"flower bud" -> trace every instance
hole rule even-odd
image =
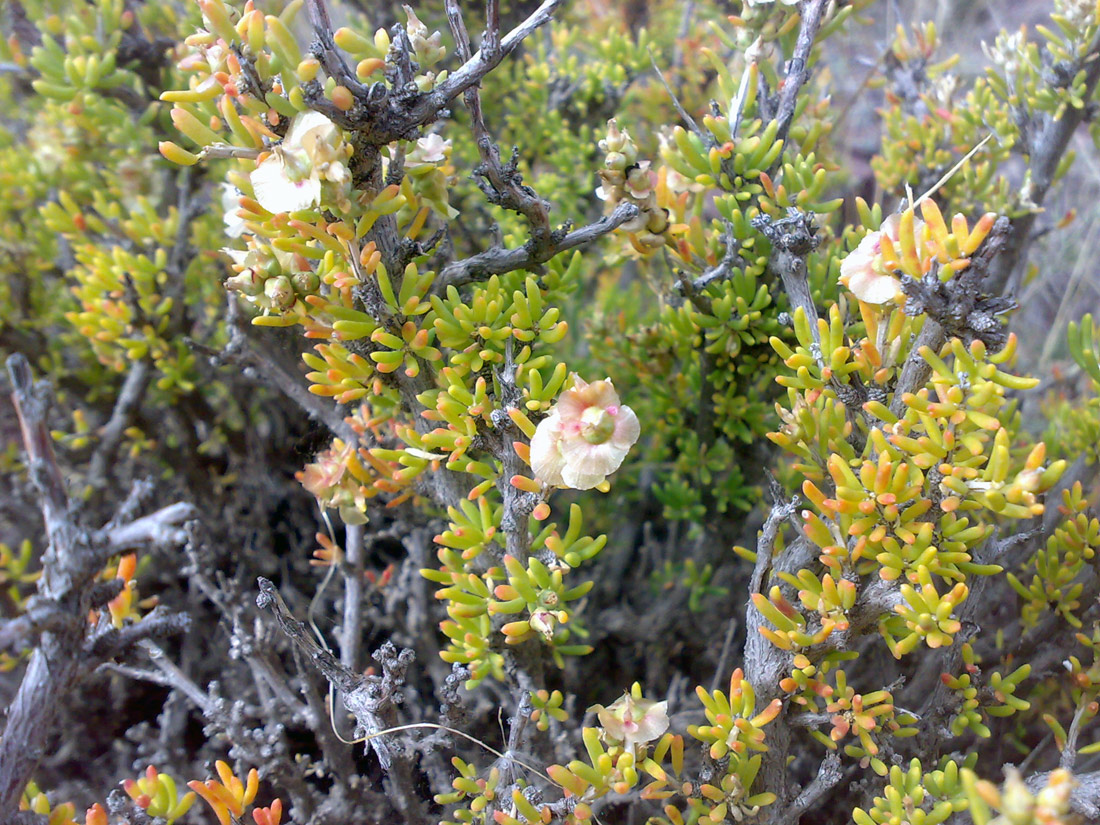
[[[605,166],[609,169],[620,171],[624,171],[629,164],[625,155],[619,152],[609,152],[605,158]]]
[[[260,277],[255,269],[249,268],[237,274],[226,279],[225,284],[227,290],[239,292],[247,296],[258,296],[264,289],[264,279]]]
[[[303,271],[294,273],[291,277],[291,282],[295,291],[299,295],[306,295],[316,293],[320,283],[319,277],[312,271]]]
[[[278,276],[267,280],[264,284],[264,294],[270,301],[273,308],[283,310],[288,309],[294,305],[296,298],[291,282],[286,276]]]

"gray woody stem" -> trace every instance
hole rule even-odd
[[[172,631],[187,623],[184,617],[160,613],[120,631],[92,632],[87,622],[88,609],[95,607],[95,577],[106,558],[140,541],[178,538],[177,525],[194,514],[190,505],[176,505],[122,527],[92,532],[78,522],[71,510],[62,473],[56,461],[47,422],[47,386],[33,383],[29,364],[23,355],[12,355],[7,361],[30,476],[38,492],[49,546],[42,556],[42,573],[38,585],[38,596],[28,616],[45,610],[49,621],[28,621],[24,629],[30,634],[41,631],[19,688],[8,709],[6,724],[0,742],[0,822],[8,822],[15,814],[20,796],[42,757],[60,705],[81,678],[103,660],[146,637]]]
[[[802,20],[793,56],[787,65],[786,76],[780,91],[776,117],[779,123],[777,140],[786,140],[795,114],[798,94],[809,78],[809,60],[817,34],[821,25],[825,7],[829,4],[830,0],[809,0],[802,4],[801,14]],[[782,154],[775,161],[768,173],[773,173],[782,164]]]
[[[258,608],[271,611],[280,629],[344,697],[344,704],[357,720],[357,735],[366,735],[386,775],[387,794],[406,822],[415,825],[429,821],[416,790],[412,764],[416,757],[396,737],[376,735],[395,723],[395,704],[400,700],[397,695],[404,681],[404,671],[412,659],[412,651],[405,650],[398,652],[387,642],[374,656],[381,666],[382,676],[365,676],[345,666],[315,640],[304,624],[296,620],[270,580],[261,577],[258,581],[260,594],[257,598]]]

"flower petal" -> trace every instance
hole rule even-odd
[[[591,489],[604,481],[607,476],[618,469],[628,452],[628,448],[617,447],[611,441],[596,445],[589,443],[582,438],[563,437],[560,443],[560,448],[565,464],[562,474],[567,486],[577,489]]]
[[[567,421],[579,419],[586,408],[594,406],[605,409],[612,406],[617,406],[620,402],[618,395],[609,379],[600,380],[589,384],[585,382],[578,376],[574,376],[574,387],[562,394],[556,406],[563,419]]]
[[[636,717],[638,728],[633,738],[638,742],[644,743],[652,741],[660,737],[669,727],[669,720],[667,714],[667,701],[653,702],[646,700],[640,700],[636,703],[641,713]]]
[[[848,289],[860,300],[869,304],[886,304],[894,299],[900,288],[900,281],[889,275],[882,275],[867,271],[861,271],[848,280]]]
[[[312,153],[313,146],[319,140],[328,138],[338,127],[327,117],[322,113],[312,110],[307,110],[295,116],[281,144],[287,151],[301,147]]]
[[[309,208],[320,201],[321,185],[319,180],[311,177],[298,182],[291,181],[286,175],[283,163],[278,156],[274,155],[262,163],[251,173],[250,178],[256,199],[264,209],[272,213],[291,212]]]
[[[240,194],[236,187],[228,183],[221,183],[222,190],[221,203],[223,211],[223,222],[225,226],[225,233],[228,237],[235,238],[239,237],[245,232],[246,226],[245,220],[239,216],[240,204]]]
[[[236,265],[244,266],[248,264],[248,258],[249,252],[243,250],[239,250],[228,248],[223,248],[222,251],[227,254]]]
[[[566,486],[562,474],[566,460],[560,448],[562,436],[562,422],[556,410],[539,423],[530,444],[530,461],[535,477],[547,485],[557,487]]]
[[[616,414],[615,429],[611,438],[611,443],[618,448],[628,450],[638,439],[640,435],[640,423],[634,411],[628,406],[620,406]]]
[[[587,490],[595,488],[606,480],[606,473],[583,466],[577,466],[566,463],[562,470],[563,486],[578,490]]]

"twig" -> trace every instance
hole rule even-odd
[[[562,252],[585,245],[613,231],[624,223],[637,216],[638,208],[633,204],[622,202],[607,216],[593,223],[570,232],[556,242],[551,250],[543,250],[542,254],[536,254],[526,246],[516,249],[494,248],[459,261],[452,262],[444,267],[434,282],[433,291],[439,295],[450,285],[459,286],[486,279],[495,274],[501,274],[517,270],[534,268]]]
[[[746,607],[746,622],[747,635],[744,653],[745,678],[755,688],[757,696],[756,712],[761,712],[779,693],[778,684],[789,663],[789,655],[768,642],[756,629],[765,624],[765,619],[750,598]],[[764,753],[759,776],[761,786],[776,794],[779,805],[788,805],[791,797],[790,778],[787,768],[787,760],[790,731],[784,710],[768,727],[768,751]],[[773,556],[780,527],[798,508],[798,498],[785,502],[778,484],[772,481],[773,504],[757,541],[756,560],[749,586],[750,595],[763,592],[767,575],[773,564]]]
[[[405,119],[407,124],[404,131],[429,123],[436,118],[439,111],[468,89],[476,85],[508,55],[518,47],[528,36],[551,20],[554,12],[565,0],[545,0],[542,4],[525,20],[502,38],[499,37],[499,24],[495,32],[490,28],[481,49],[473,55],[430,92],[424,95],[412,106]]]
[[[1081,701],[1078,706],[1072,719],[1062,751],[1060,761],[1060,767],[1072,772],[1076,764],[1077,752],[1077,742],[1083,726],[1087,721],[1085,717],[1089,713],[1091,702],[1087,701]]]
[[[807,0],[802,4],[801,13],[802,20],[793,55],[787,66],[786,75],[779,92],[779,98],[776,117],[779,123],[776,140],[786,142],[796,109],[798,95],[802,87],[809,79],[809,60],[822,19],[824,10],[831,0]],[[782,162],[784,151],[773,163],[768,172],[772,175]]]
[[[142,641],[153,638],[158,638],[186,631],[190,626],[190,617],[182,613],[172,613],[161,607],[157,607],[139,622],[116,629],[112,628],[90,640],[85,645],[87,662],[91,668],[103,661],[115,658]]]
[[[67,538],[64,534],[70,526],[68,515],[68,500],[64,480],[53,450],[52,439],[47,425],[48,389],[44,384],[34,385],[29,364],[24,356],[19,354],[9,357],[7,364],[13,389],[13,400],[20,425],[23,443],[26,451],[31,478],[43,497],[41,504],[52,543],[54,531],[60,532],[59,539]]]
[[[903,288],[909,297],[904,310],[908,315],[927,314],[925,322],[904,363],[894,390],[891,412],[900,417],[905,411],[905,396],[922,388],[931,373],[931,367],[919,352],[925,346],[937,353],[950,335],[969,340],[981,337],[995,352],[1007,338],[1002,323],[995,317],[1011,308],[1006,299],[984,295],[982,290],[991,266],[1004,251],[1011,231],[1008,218],[1000,217],[977,252],[972,256],[970,266],[959,275],[945,284],[932,272],[919,282],[903,277]]]
[[[315,640],[303,623],[296,620],[271,581],[262,577],[258,579],[260,594],[257,598],[257,606],[262,610],[269,610],[273,615],[281,631],[311,659],[315,667],[339,690],[349,693],[362,686],[364,678],[344,666]]]
[[[96,486],[103,484],[106,478],[109,465],[113,460],[125,430],[129,425],[134,412],[141,404],[151,377],[151,363],[146,359],[141,359],[133,364],[124,382],[109,419],[100,432],[100,440],[91,458],[88,472],[90,483]]]
[[[521,214],[526,220],[530,229],[531,238],[527,245],[535,258],[546,256],[553,247],[555,240],[549,221],[550,204],[540,198],[535,191],[522,183],[522,177],[518,170],[518,153],[514,151],[510,162],[502,166],[498,147],[494,143],[485,123],[477,85],[471,85],[463,94],[464,101],[470,112],[473,131],[481,160],[472,175],[490,202]],[[469,38],[457,0],[446,0],[445,5],[448,20],[460,59],[468,62],[471,58]],[[497,0],[489,0],[487,7],[487,25],[483,43],[484,51],[493,54],[499,47],[499,8]]]
[[[1034,205],[1034,209],[1012,220],[1012,234],[1003,254],[992,267],[984,285],[987,292],[997,295],[1015,293],[1021,280],[1036,221],[1042,204],[1053,182],[1070,140],[1080,124],[1089,116],[1089,107],[1066,106],[1060,117],[1048,116],[1030,151],[1029,179],[1023,201]],[[1100,31],[1091,42],[1085,55],[1070,72],[1085,71],[1084,85],[1081,100],[1091,100],[1100,80]]]
[[[530,715],[533,709],[530,698],[530,691],[520,688],[516,693],[516,708],[509,726],[509,731],[504,758],[496,760],[501,772],[501,784],[506,786],[514,782],[517,762],[514,758],[514,754],[523,751],[525,739],[524,734],[526,730]]]
[[[773,821],[780,823],[788,823],[792,825],[797,825],[801,816],[813,805],[839,783],[843,776],[839,754],[835,751],[830,751],[821,762],[816,776],[799,794],[781,815]]]
[[[942,328],[932,318],[926,318],[921,330],[911,347],[896,384],[890,411],[899,416],[905,413],[905,396],[915,392],[925,385],[931,373],[931,367],[920,354],[921,349],[927,347],[936,354],[946,341]]]
[[[368,92],[344,61],[342,54],[335,46],[332,27],[326,6],[323,0],[307,0],[306,7],[310,22],[318,41],[313,50],[318,57],[326,73],[338,83],[345,86],[359,98]]]
[[[170,688],[175,686],[171,679],[161,673],[132,666],[120,664],[113,662],[105,662],[100,666],[100,670],[118,674],[133,680],[147,682]]]
[[[344,127],[356,132],[361,146],[383,147],[397,140],[410,139],[422,127],[436,120],[452,101],[477,84],[532,33],[550,21],[554,12],[566,0],[545,0],[530,16],[502,38],[491,26],[480,49],[430,91],[421,94],[409,83],[403,84],[392,92],[379,82],[365,88],[345,63],[334,45],[331,24],[323,0],[307,0],[306,6],[317,40],[313,50],[329,75],[352,92],[357,104],[346,112],[337,108],[324,98],[319,83],[305,89],[307,103]]]
[[[258,579],[260,594],[257,598],[257,607],[272,612],[279,627],[335,688],[344,693],[344,704],[358,721],[357,735],[365,733],[381,764],[393,786],[388,796],[409,823],[427,822],[416,791],[411,769],[410,756],[401,746],[399,741],[387,736],[373,736],[393,726],[392,720],[384,717],[392,713],[394,704],[400,700],[399,693],[404,681],[404,672],[412,658],[412,650],[399,651],[387,642],[374,656],[381,666],[383,676],[366,676],[353,672],[342,664],[312,637],[304,624],[296,620],[272,583],[263,577]]]
[[[206,160],[234,158],[257,159],[261,153],[259,149],[218,143],[205,147],[200,153],[201,158]]]
[[[520,459],[513,446],[515,442],[524,440],[524,436],[505,411],[510,408],[521,408],[522,395],[515,381],[516,368],[512,341],[508,340],[505,347],[505,361],[503,367],[495,372],[500,391],[500,410],[495,410],[491,416],[495,430],[487,439],[490,449],[501,464],[502,471],[497,481],[497,488],[501,496],[503,508],[501,529],[505,536],[506,552],[525,565],[530,549],[531,537],[528,518],[539,500],[537,495],[517,489],[510,483],[510,479],[527,471],[525,463]]]
[[[752,226],[762,233],[772,245],[769,267],[780,277],[792,308],[801,308],[805,313],[816,343],[820,344],[820,334],[817,327],[818,315],[809,286],[806,258],[819,244],[813,216],[791,207],[786,218],[773,220],[765,215],[760,215],[752,219]]]
[[[708,148],[717,144],[714,137],[708,130],[701,129],[696,122],[681,104],[667,80],[657,64],[655,54],[651,51],[649,56],[652,68],[666,91],[678,114],[691,131],[701,138]]]
[[[353,672],[358,672],[360,668],[359,662],[362,643],[362,607],[365,555],[363,526],[359,524],[347,524],[345,530],[344,561],[340,568],[344,581],[344,599],[340,649],[342,664]]]
[[[740,260],[740,244],[736,237],[733,226],[723,218],[723,241],[725,245],[725,251],[721,260],[714,266],[706,270],[699,276],[687,283],[683,281],[678,282],[675,287],[679,291],[690,291],[690,293],[700,293],[713,283],[725,280],[730,276],[735,264]]]
[[[80,649],[84,631],[83,618],[70,609],[61,614],[56,630],[42,634],[38,647],[33,651],[18,691],[8,708],[7,719],[0,745],[0,822],[7,821],[16,811],[20,795],[44,754],[45,744],[63,699],[80,675],[81,663]],[[50,544],[42,559],[43,571],[39,583],[39,596],[57,603],[67,593],[72,592],[85,563],[86,536],[70,517],[63,479],[54,455],[46,421],[47,407],[46,386],[33,384],[29,364],[22,355],[13,355],[8,360],[15,407],[19,420],[31,478],[40,493],[40,502]]]
[[[197,511],[192,505],[185,503],[175,503],[124,525],[102,530],[96,536],[96,542],[105,548],[104,553],[109,556],[151,544],[179,544],[186,541],[187,535],[182,525],[197,516]]]
[[[30,604],[25,613],[0,624],[0,651],[16,652],[33,646],[38,635],[43,632],[61,630],[65,625],[66,617],[53,602]]]

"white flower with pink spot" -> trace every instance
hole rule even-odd
[[[531,441],[531,466],[537,479],[549,486],[585,490],[595,488],[619,467],[640,433],[639,421],[631,408],[622,404],[609,378],[588,384],[576,376],[573,388],[564,392],[548,416],[540,422]]]

